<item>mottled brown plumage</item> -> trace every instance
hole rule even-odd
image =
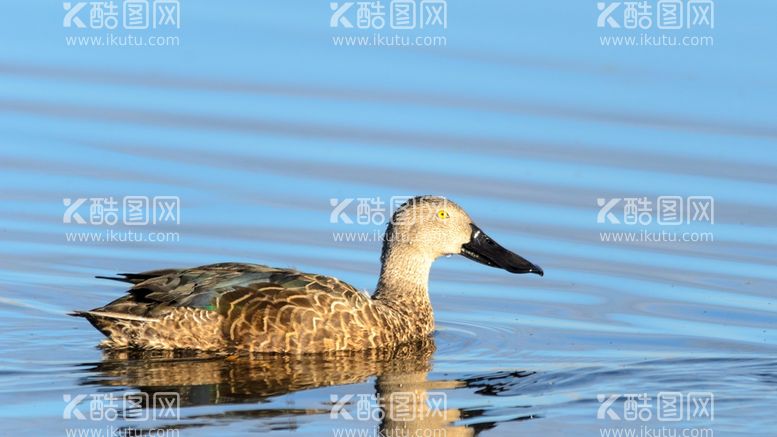
[[[112,348],[170,349],[192,349],[218,351],[309,353],[349,350],[364,350],[400,344],[429,335],[434,330],[434,319],[427,289],[429,271],[435,258],[452,253],[461,253],[480,262],[512,271],[519,268],[536,272],[540,269],[521,258],[497,261],[498,249],[517,257],[499,246],[473,225],[468,215],[454,203],[438,197],[425,196],[415,198],[399,208],[388,228],[382,255],[382,270],[376,292],[372,297],[335,278],[254,264],[224,263],[185,269],[170,269],[123,275],[117,279],[134,284],[127,295],[102,307],[73,314],[85,317],[108,338],[102,345]],[[473,246],[476,238],[487,239],[488,247]]]

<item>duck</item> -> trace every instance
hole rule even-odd
[[[429,275],[433,262],[440,257],[457,254],[482,264],[516,274],[531,273],[543,276],[542,268],[497,243],[477,226],[463,208],[445,197],[426,195],[411,198],[397,208],[387,226],[382,245],[380,274],[374,293],[370,295],[334,277],[256,264],[228,262],[181,269],[166,269],[98,278],[117,280],[132,284],[125,295],[103,306],[86,311],[74,311],[71,315],[85,318],[107,338],[100,345],[107,349],[191,350],[233,353],[271,353],[296,354],[366,350],[400,345],[431,335],[436,327],[428,289]]]

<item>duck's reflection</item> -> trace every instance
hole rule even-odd
[[[472,436],[473,428],[453,425],[461,416],[461,411],[447,407],[444,390],[461,386],[459,381],[429,381],[427,377],[431,367],[430,360],[435,348],[432,338],[394,348],[359,352],[306,355],[271,355],[247,357],[217,357],[187,354],[157,353],[130,351],[108,351],[93,375],[84,380],[85,384],[136,388],[148,394],[167,392],[179,393],[181,407],[220,404],[254,403],[265,404],[270,397],[308,389],[359,383],[375,376],[375,392],[368,394],[374,401],[372,418],[379,424],[380,435],[391,436],[417,435]],[[343,395],[343,389],[337,389],[341,396],[321,400],[317,409],[266,408],[249,410],[241,409],[221,413],[235,418],[284,417],[291,420],[286,429],[295,429],[294,416],[318,414],[329,420],[341,420],[354,417],[352,425],[363,427],[365,422],[357,422],[361,407],[356,396]],[[198,416],[193,419],[207,420],[206,416]]]

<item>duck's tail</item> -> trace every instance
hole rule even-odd
[[[178,308],[164,316],[159,318],[155,318],[125,313],[108,311],[99,308],[94,310],[84,311],[72,311],[69,315],[79,317],[84,317],[107,338],[101,345],[108,348],[175,349],[186,349],[219,350],[226,347],[225,340],[221,332],[221,322],[223,318],[216,312],[190,308]]]
[[[74,311],[68,314],[72,316],[85,318],[98,330],[108,338],[101,345],[105,347],[116,348],[128,347],[137,341],[137,336],[138,328],[147,323],[157,321],[158,319],[145,317],[124,313],[91,310],[89,311]]]
[[[90,310],[92,311],[74,311],[67,314],[76,317],[83,317],[90,321],[98,319],[119,320],[129,321],[146,322],[157,321],[158,319],[123,313]]]

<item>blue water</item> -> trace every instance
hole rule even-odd
[[[175,47],[67,47],[65,36],[102,34],[63,28],[62,2],[13,2],[4,5],[0,66],[0,435],[66,435],[67,430],[116,428],[169,435],[334,435],[345,430],[499,436],[546,434],[598,435],[611,427],[641,432],[641,426],[727,435],[768,435],[777,432],[773,411],[777,404],[777,263],[777,59],[773,55],[777,5],[765,2],[717,2],[713,47],[602,47],[599,36],[629,33],[596,28],[596,2],[449,2],[446,47],[336,47],[332,36],[372,34],[368,31],[331,29],[329,2],[186,2],[180,28],[163,32],[180,38]],[[115,356],[96,348],[102,336],[83,320],[65,316],[70,310],[93,308],[121,296],[125,288],[92,276],[231,261],[263,263],[332,275],[370,292],[378,277],[381,224],[330,223],[330,199],[377,198],[431,193],[454,199],[496,240],[545,268],[545,277],[515,276],[456,257],[440,259],[432,271],[430,291],[438,327],[431,347],[397,356],[241,361],[174,356]],[[178,195],[181,224],[148,225],[141,231],[178,233],[174,242],[68,242],[68,234],[135,230],[129,226],[63,224],[64,199]],[[712,196],[715,220],[674,226],[597,223],[597,198]],[[177,419],[141,422],[65,419],[65,396],[88,395],[78,408],[89,412],[89,395],[170,392],[181,396]],[[444,394],[447,403],[442,416],[404,421],[330,418],[332,397],[397,393]],[[711,393],[715,415],[668,423],[655,418],[658,392]],[[599,395],[645,393],[653,399],[653,417],[648,421],[598,418]],[[714,241],[606,242],[602,232],[710,233]],[[370,241],[336,241],[340,232],[367,234]],[[615,403],[622,417],[624,396]]]

